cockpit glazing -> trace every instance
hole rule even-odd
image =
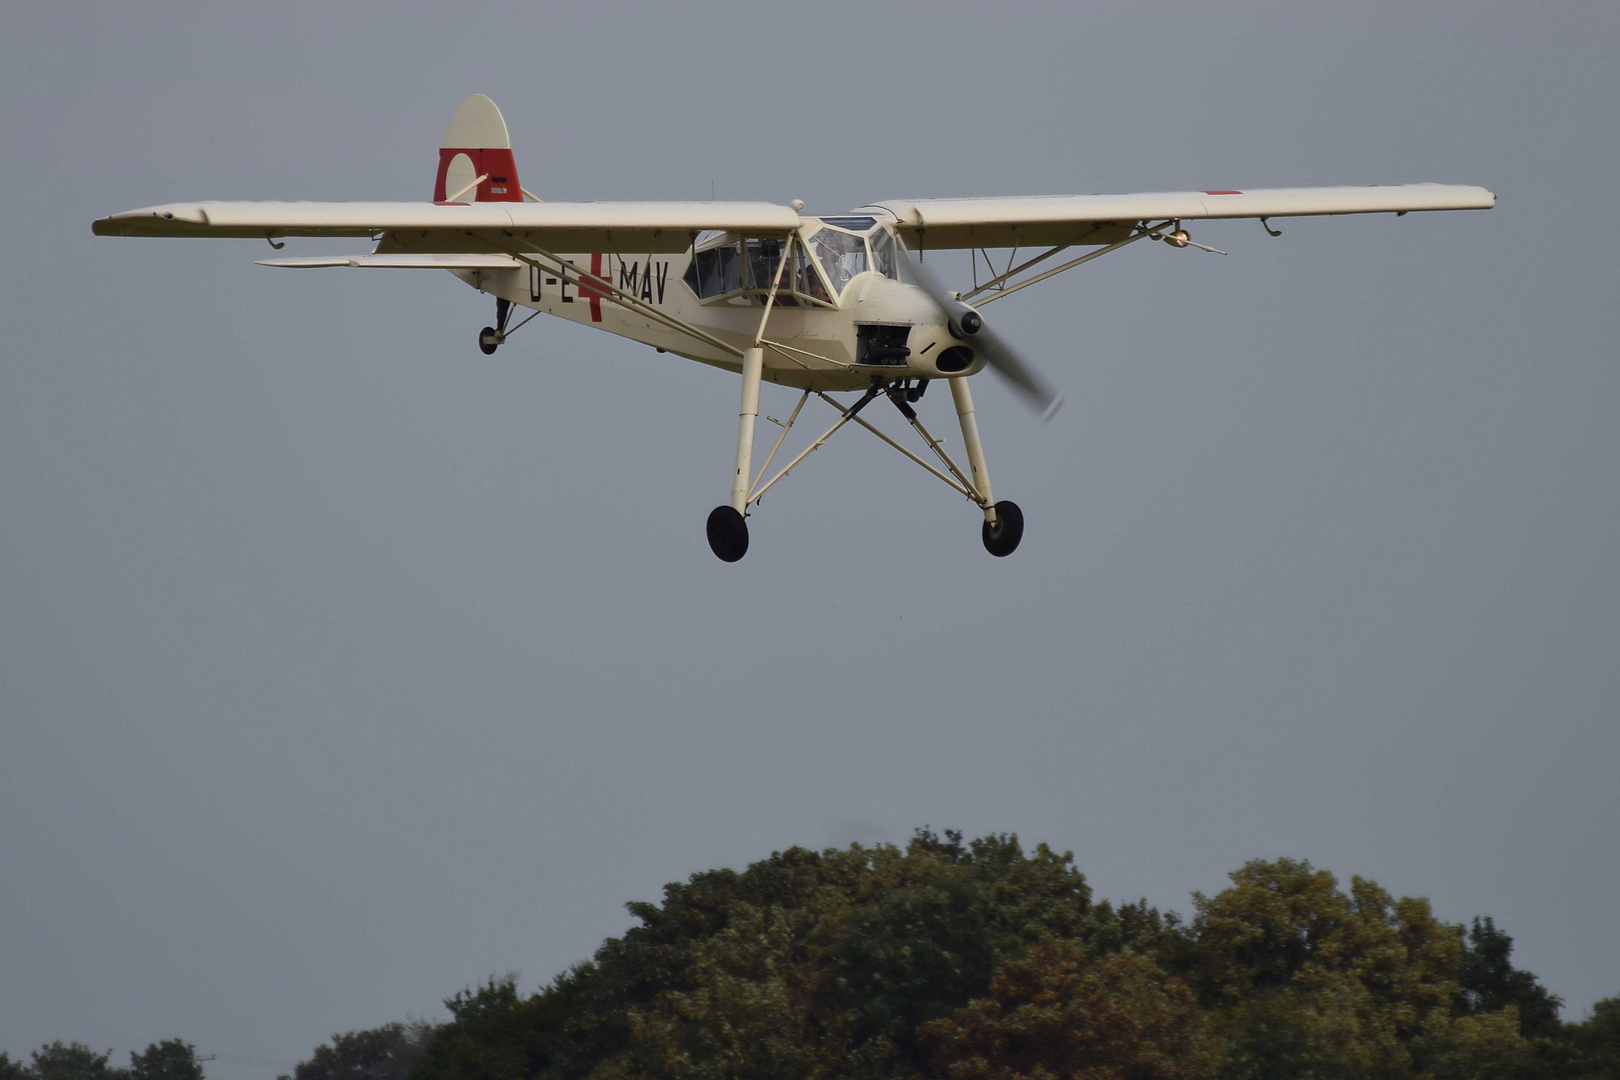
[[[900,277],[894,236],[872,216],[841,216],[805,220],[812,225],[819,222],[807,241],[796,237],[791,242],[789,261],[778,286],[776,303],[781,306],[830,307],[852,279],[871,270],[895,280]],[[764,304],[781,259],[784,241],[776,238],[737,239],[718,234],[700,240],[683,281],[704,302],[733,301]]]

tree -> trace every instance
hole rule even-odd
[[[949,1015],[986,990],[998,961],[1018,958],[1044,937],[1076,937],[1090,928],[1090,891],[1069,857],[1041,846],[1027,854],[1012,835],[964,841],[960,833],[920,830],[903,850],[890,845],[821,851],[791,848],[739,871],[717,870],[666,886],[662,902],[627,905],[639,924],[529,999],[502,998],[495,1021],[458,1017],[435,1037],[412,1080],[471,1080],[491,1058],[550,1080],[581,1080],[588,1075],[707,1076],[796,1074],[872,1078],[914,1074],[927,1064],[915,1041],[917,1024]],[[482,1025],[490,1039],[472,1035]]]
[[[658,996],[650,1005],[629,1010],[630,1037],[626,1052],[612,1057],[592,1071],[593,1080],[635,1076],[742,1078],[749,1080],[802,1080],[829,1075],[818,1049],[807,979],[794,963],[794,930],[803,919],[777,907],[740,914],[727,929],[701,945],[694,959],[692,989],[671,991]]]
[[[1561,1026],[1557,1017],[1563,1002],[1544,988],[1530,972],[1514,968],[1511,962],[1513,939],[1495,926],[1494,919],[1476,917],[1468,934],[1467,947],[1461,961],[1457,1010],[1462,1016],[1496,1012],[1509,1007],[1517,1007],[1522,1033],[1527,1037],[1552,1037],[1558,1035]]]
[[[1504,1010],[1459,1017],[1448,1021],[1443,1032],[1433,1039],[1429,1074],[1436,1080],[1511,1080],[1528,1075],[1533,1059],[1532,1045],[1520,1032],[1520,1019],[1516,1007],[1510,1006]]]
[[[510,973],[502,977],[490,976],[482,986],[466,988],[443,1002],[452,1015],[451,1022],[439,1026],[412,1070],[411,1077],[439,1080],[485,1080],[492,1077],[534,1077],[552,1066],[551,1053],[560,1038],[564,1017],[576,1017],[587,1011],[568,988],[573,982],[569,973],[559,977],[551,991],[522,999],[516,989],[516,974]]]
[[[32,1074],[28,1066],[18,1061],[12,1060],[7,1053],[0,1051],[0,1080],[31,1080]]]
[[[1578,1055],[1578,1066],[1570,1073],[1591,1080],[1620,1080],[1620,998],[1608,998],[1595,1003],[1590,1016],[1579,1024],[1570,1026],[1569,1036],[1575,1051]]]
[[[467,989],[446,1001],[453,1020],[434,1031],[409,1080],[904,1080],[947,1075],[965,1080],[1176,1077],[1448,1080],[1473,1073],[1527,1080],[1578,1074],[1572,1042],[1526,1035],[1525,1008],[1557,1002],[1508,960],[1511,941],[1486,919],[1473,932],[1438,919],[1423,898],[1395,898],[1369,879],[1339,880],[1299,859],[1249,862],[1214,896],[1195,895],[1195,917],[1187,924],[1144,903],[1097,903],[1071,857],[1000,834],[966,842],[960,833],[920,830],[907,845],[781,851],[742,870],[713,870],[666,886],[660,901],[627,904],[636,924],[534,994],[520,995],[511,976]],[[382,1072],[302,1071],[297,1080],[347,1080]],[[339,1059],[359,1037],[351,1033],[310,1064]],[[1601,1048],[1610,1030],[1596,1022],[1584,1038]]]
[[[34,1080],[127,1080],[128,1072],[108,1065],[112,1050],[99,1055],[85,1045],[77,1042],[65,1044],[58,1040],[32,1053]]]
[[[405,1080],[432,1035],[433,1025],[419,1020],[406,1023],[392,1022],[379,1028],[334,1035],[330,1045],[319,1045],[308,1061],[302,1062],[296,1067],[293,1080]]]
[[[1038,945],[1026,959],[1000,965],[986,995],[974,1000],[950,1017],[923,1025],[918,1036],[930,1052],[934,1073],[958,1080],[1045,1080],[1049,1078],[1189,1080],[1211,1074],[1218,1059],[1192,994],[1179,980],[1165,974],[1149,956],[1124,951],[1091,963],[1077,941],[1048,941]]]
[[[196,1058],[194,1046],[176,1038],[149,1045],[144,1053],[131,1052],[131,1066],[129,1073],[131,1080],[204,1080],[203,1070]]]
[[[1357,877],[1345,893],[1332,875],[1300,860],[1254,861],[1232,875],[1232,887],[1211,898],[1195,894],[1196,915],[1179,946],[1169,950],[1173,969],[1187,972],[1228,1045],[1227,1076],[1397,1076],[1490,1066],[1503,1075],[1528,1074],[1533,1048],[1518,1033],[1506,1040],[1500,1014],[1521,1000],[1546,1005],[1532,976],[1513,972],[1494,928],[1476,926],[1474,950],[1466,948],[1462,928],[1436,919],[1425,899],[1393,899],[1374,882]],[[1465,992],[1468,956],[1475,955],[1475,985],[1492,987],[1490,994]],[[1459,1024],[1454,1019],[1493,1016],[1489,1023]]]

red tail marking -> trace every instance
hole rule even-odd
[[[457,154],[466,154],[473,163],[475,174],[487,177],[474,191],[462,196],[478,202],[501,201],[522,202],[523,198],[512,151],[504,148],[441,148],[439,165],[435,183],[434,202],[443,202],[448,194],[446,187],[446,176],[449,165]]]

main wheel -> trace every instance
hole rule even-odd
[[[706,530],[709,544],[715,555],[724,562],[736,562],[746,554],[749,544],[749,536],[746,522],[742,514],[729,505],[715,507],[708,518]]]
[[[495,353],[499,343],[497,332],[493,327],[486,327],[481,330],[478,340],[481,351],[486,355],[491,355]]]
[[[1024,520],[1020,508],[1012,501],[1002,501],[994,505],[997,521],[993,524],[986,520],[982,528],[982,540],[987,551],[998,557],[1006,557],[1018,548],[1024,529]]]

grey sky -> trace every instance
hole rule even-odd
[[[1099,893],[1178,908],[1249,858],[1290,854],[1432,900],[1448,920],[1493,914],[1572,1015],[1620,989],[1620,662],[1620,379],[1616,260],[1606,212],[1619,171],[1620,17],[1612,4],[1180,7],[761,5],[215,6],[23,4],[0,13],[0,176],[8,193],[0,316],[0,1048],[17,1055],[56,1037],[124,1050],[179,1033],[207,1051],[293,1062],[332,1032],[425,1013],[467,982],[513,967],[534,987],[628,924],[620,905],[700,868],[743,864],[778,847],[903,838],[924,823],[1071,847]],[[1016,556],[991,560],[969,507],[860,432],[834,442],[755,513],[749,558],[726,567],[706,550],[702,521],[729,489],[736,378],[553,320],[538,320],[492,359],[474,346],[491,304],[444,274],[266,271],[263,244],[92,239],[93,216],[183,198],[428,198],[443,126],[473,90],[502,106],[525,185],[551,198],[798,198],[829,212],[881,197],[1438,180],[1493,188],[1495,212],[1287,222],[1275,240],[1250,221],[1194,228],[1229,258],[1142,244],[998,305],[998,327],[1044,363],[1070,404],[1044,428],[988,377],[974,383],[996,493],[1022,503],[1030,525]],[[214,1064],[215,1080],[269,1080],[271,1070]],[[287,254],[364,248],[302,241]]]

